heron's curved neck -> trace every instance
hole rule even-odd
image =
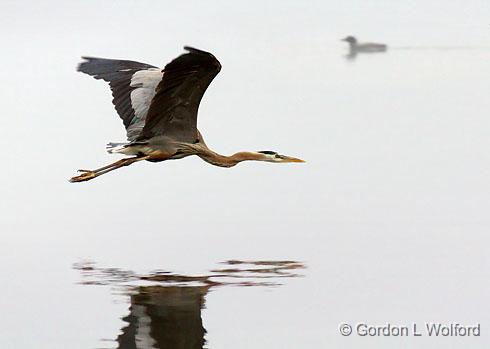
[[[197,155],[205,161],[211,164],[222,167],[231,167],[243,161],[252,160],[258,161],[262,161],[266,160],[265,155],[255,152],[239,152],[234,154],[230,156],[226,156],[215,152],[208,148],[205,144],[201,143],[192,144],[184,143],[179,143],[179,149],[188,155]]]
[[[207,151],[196,154],[200,157],[205,161],[211,164],[222,167],[231,167],[243,161],[253,160],[258,161],[264,160],[261,154],[250,152],[239,152],[229,156],[222,155],[208,149]]]

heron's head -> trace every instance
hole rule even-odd
[[[259,151],[256,153],[261,155],[259,160],[264,161],[278,163],[303,162],[305,162],[305,161],[298,158],[282,155],[278,154],[277,152],[271,151]]]
[[[357,43],[357,39],[355,37],[351,36],[348,36],[344,38],[340,41],[345,41],[351,44],[355,44]]]

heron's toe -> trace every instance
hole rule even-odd
[[[85,172],[81,174],[81,175],[73,177],[70,180],[70,182],[74,183],[75,182],[80,182],[89,180],[95,178],[96,176],[95,172],[91,171],[79,170]]]

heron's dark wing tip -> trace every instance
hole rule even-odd
[[[212,56],[212,54],[206,51],[201,50],[190,46],[184,46],[184,50],[185,50],[191,53],[201,54],[210,55]]]
[[[97,60],[102,60],[100,61],[106,60],[108,60],[103,58],[91,56],[81,56],[81,59],[84,60],[80,63],[85,63]]]
[[[80,72],[84,72],[82,71],[83,67],[83,64],[87,63],[88,62],[89,62],[91,57],[85,56],[81,56],[82,61],[77,64],[77,66],[76,71]]]
[[[102,60],[101,58],[89,56],[81,56],[82,61],[77,65],[77,71],[79,72],[88,73],[84,70],[85,66],[85,65],[89,64],[93,61],[98,60]]]
[[[189,46],[184,46],[184,50],[188,51],[190,55],[191,54],[194,54],[199,55],[203,57],[204,56],[210,59],[209,61],[213,63],[218,73],[221,69],[221,64],[215,56],[209,52],[202,50]]]

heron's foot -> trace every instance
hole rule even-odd
[[[96,177],[96,173],[94,171],[88,170],[78,170],[78,172],[83,172],[81,175],[73,177],[70,180],[71,183],[78,182],[87,181],[92,179]]]

